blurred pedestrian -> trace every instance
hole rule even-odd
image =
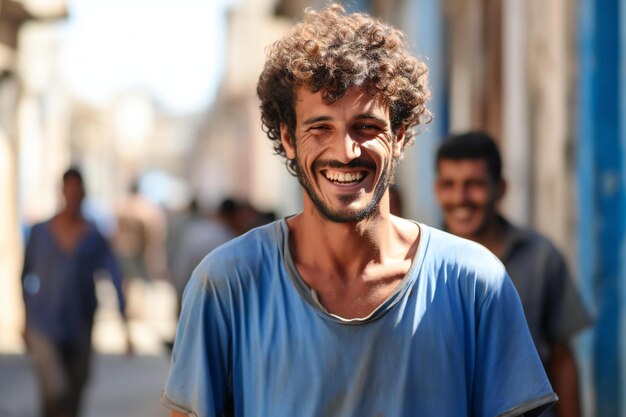
[[[117,206],[117,227],[113,237],[113,246],[116,254],[120,261],[124,280],[124,289],[127,296],[127,311],[130,319],[145,323],[156,323],[157,317],[153,314],[157,292],[163,286],[157,285],[157,279],[161,285],[169,279],[169,269],[167,255],[167,221],[165,211],[158,205],[142,194],[138,182],[133,182],[129,189],[130,193]],[[158,328],[154,326],[154,332],[159,333]]]
[[[125,319],[125,304],[121,286],[122,277],[117,262],[107,241],[96,228],[94,224],[83,217],[81,206],[86,193],[81,174],[77,169],[71,168],[64,173],[62,191],[65,204],[62,210],[51,219],[33,226],[26,248],[22,275],[23,291],[26,311],[25,340],[28,352],[32,358],[40,388],[41,404],[41,415],[45,417],[74,417],[79,415],[83,390],[88,377],[91,352],[91,333],[97,303],[94,278],[99,270],[103,269],[108,271],[117,292],[119,309]]]
[[[176,256],[179,248],[183,241],[183,235],[189,224],[196,222],[202,218],[201,208],[198,199],[194,196],[188,201],[187,205],[179,209],[166,211],[167,233],[166,243],[167,259],[167,264],[171,270],[171,274],[177,274],[173,270]],[[174,282],[177,278],[170,275],[170,280],[171,278]]]
[[[257,85],[264,130],[302,187],[303,211],[254,230],[217,248],[199,264],[186,288],[172,358],[172,367],[162,397],[174,416],[189,415],[208,417],[227,415],[270,417],[477,416],[538,416],[556,400],[534,348],[516,292],[502,265],[482,246],[406,219],[391,215],[388,188],[393,181],[396,167],[416,125],[425,123],[430,116],[425,106],[429,96],[425,65],[410,54],[398,30],[366,14],[347,14],[341,5],[333,4],[320,12],[308,8],[302,21],[269,48],[266,63]]]
[[[275,221],[275,214],[271,212],[260,212],[249,203],[228,197],[221,201],[215,213],[202,215],[197,204],[190,208],[193,214],[180,232],[178,247],[174,249],[174,254],[172,262],[172,283],[177,292],[179,309],[182,303],[182,295],[185,287],[194,270],[206,255],[222,244],[259,226]]]
[[[233,199],[227,198],[222,201],[215,215],[208,215],[194,214],[192,219],[188,221],[180,232],[179,243],[178,247],[174,249],[174,255],[172,263],[172,273],[171,277],[172,283],[177,292],[179,309],[182,302],[182,295],[185,287],[195,268],[205,256],[217,247],[238,235],[237,221],[240,204]],[[200,210],[196,204],[196,210]]]
[[[437,198],[442,209],[445,228],[450,232],[482,244],[497,256],[504,264],[519,293],[532,336],[545,368],[560,400],[555,410],[560,417],[575,417],[580,415],[576,362],[570,346],[571,338],[591,323],[563,257],[551,241],[533,230],[519,228],[507,220],[500,212],[500,204],[506,192],[506,184],[501,172],[501,157],[496,145],[490,136],[482,132],[469,132],[450,137],[440,145],[436,158],[437,177],[435,186]]]
[[[138,181],[130,185],[130,193],[119,205],[117,212],[117,229],[114,239],[114,248],[121,262],[124,276],[127,280],[138,279],[147,282],[157,279],[166,279],[168,272],[166,243],[167,237],[167,222],[164,210],[159,206],[140,193]]]

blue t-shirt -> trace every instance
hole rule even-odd
[[[204,259],[195,271],[186,289],[172,359],[171,371],[162,395],[163,402],[171,409],[201,417],[221,416],[233,407],[235,416],[291,417],[512,416],[538,416],[556,401],[530,336],[517,294],[501,263],[482,246],[423,225],[419,247],[409,271],[395,292],[366,319],[347,322],[326,312],[299,275],[289,251],[288,227],[284,219],[255,230],[220,247]]]

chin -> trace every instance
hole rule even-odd
[[[358,204],[357,207],[350,206],[336,207],[330,207],[317,201],[318,202],[314,202],[319,213],[326,219],[336,223],[356,223],[372,217],[378,212],[378,205],[376,201],[371,201],[367,204]]]
[[[341,210],[337,211],[325,210],[320,212],[326,219],[336,223],[356,223],[364,220],[371,217],[374,211],[366,210]]]
[[[476,234],[477,229],[476,227],[458,226],[450,226],[450,223],[447,223],[446,226],[447,231],[458,236],[466,238],[470,238]]]

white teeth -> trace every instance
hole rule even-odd
[[[347,183],[359,181],[363,178],[363,173],[361,172],[348,173],[333,171],[326,171],[325,174],[326,178],[332,181],[343,183]]]
[[[464,220],[470,218],[473,212],[471,209],[465,208],[455,208],[457,209],[453,210],[453,214],[457,219]]]

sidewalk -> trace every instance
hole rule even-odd
[[[120,354],[125,348],[124,327],[117,308],[117,296],[111,283],[107,280],[97,280],[96,286],[99,303],[94,322],[91,378],[86,388],[82,417],[166,417],[170,414],[160,403],[160,394],[169,369],[169,356],[162,342],[173,337],[175,326],[175,295],[170,285],[161,281],[146,283],[136,280],[129,284],[127,296],[127,312],[129,316],[129,328],[136,355],[131,357]],[[25,350],[17,327],[12,335],[1,334],[5,340],[15,341],[10,348],[0,352],[0,417],[38,417],[38,389],[28,356],[20,353]]]
[[[140,356],[128,357],[121,355],[109,355],[95,354],[93,358],[91,379],[87,388],[83,412],[83,417],[168,417],[168,411],[160,405],[159,398],[169,367],[169,356]],[[28,357],[23,355],[0,355],[0,417],[37,417],[37,388]]]

